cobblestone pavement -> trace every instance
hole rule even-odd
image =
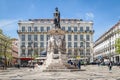
[[[0,80],[4,80],[8,79],[13,80],[27,80],[25,79],[32,80],[120,80],[120,68],[115,66],[113,66],[112,71],[109,71],[107,66],[100,66],[94,65],[91,65],[87,66],[83,66],[80,68],[85,69],[85,71],[81,71],[67,72],[41,72],[41,70],[37,68],[33,69],[27,68],[23,68],[19,69],[15,68],[11,68],[7,70],[0,70]]]

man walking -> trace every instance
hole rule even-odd
[[[77,66],[78,64],[78,68],[81,69],[81,61],[79,59]]]
[[[112,62],[110,61],[108,65],[109,69],[110,72],[112,69]]]

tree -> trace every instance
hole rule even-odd
[[[115,49],[116,53],[120,54],[120,38],[117,38],[115,41]]]
[[[33,59],[34,58],[35,58],[39,57],[38,53],[38,49],[34,49]]]
[[[7,60],[12,58],[11,52],[12,48],[12,43],[10,38],[3,34],[1,30],[0,29],[1,34],[0,32],[0,56],[4,58],[4,63],[3,61],[5,68],[6,69],[7,69],[8,63],[8,61]]]

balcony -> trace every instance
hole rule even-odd
[[[84,46],[80,46],[80,49],[84,49]]]
[[[94,30],[90,30],[90,33],[94,33]]]
[[[21,33],[22,31],[21,30],[17,30],[17,33]]]
[[[91,46],[86,46],[87,49],[91,48],[89,47]]]
[[[24,49],[26,48],[25,45],[21,45],[21,48]]]
[[[32,46],[28,46],[28,49],[33,49]]]
[[[34,49],[38,49],[38,46],[34,46]]]
[[[25,53],[23,53],[19,56],[23,57],[26,57]]]
[[[27,33],[28,31],[27,30],[23,31],[21,30],[17,30],[18,35],[19,34],[23,33]]]
[[[85,30],[85,33],[89,33],[93,34],[94,32],[94,30]]]

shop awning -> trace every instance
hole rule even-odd
[[[20,58],[20,60],[34,60],[34,58]]]

